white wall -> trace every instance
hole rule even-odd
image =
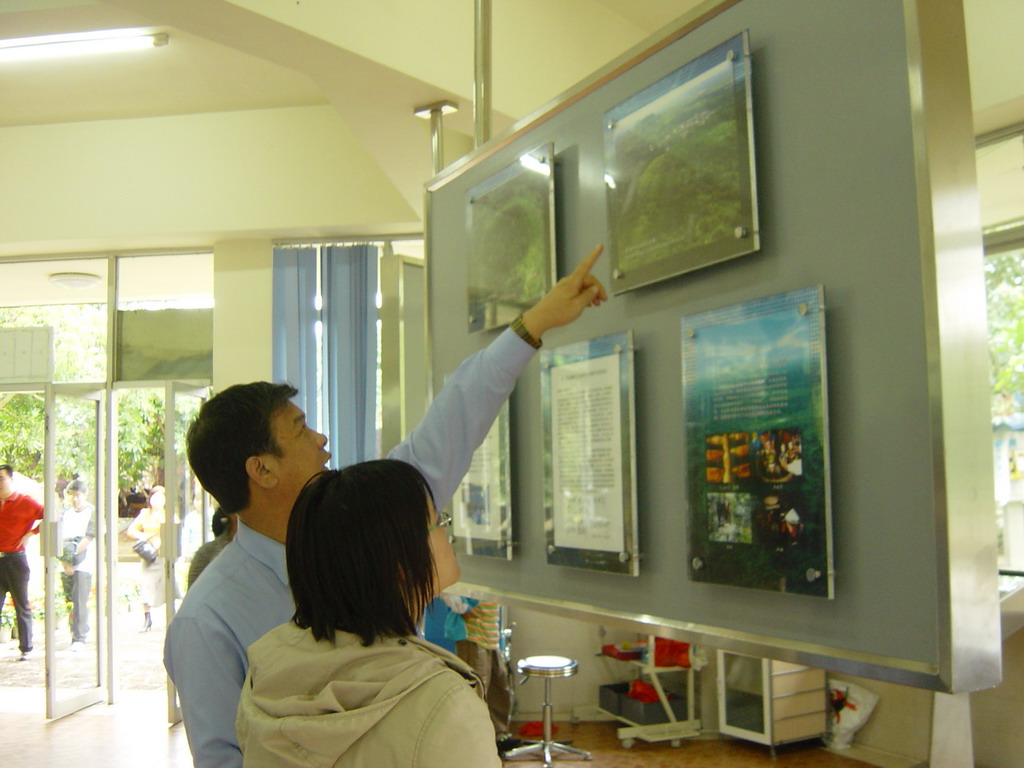
[[[136,119],[2,128],[0,139],[0,255],[22,255],[26,253],[87,251],[124,243],[133,248],[209,246],[213,241],[262,233],[269,237],[379,231],[393,223],[415,222],[418,218],[330,105]]]
[[[213,386],[217,392],[233,384],[272,379],[272,244],[270,240],[219,241],[214,248]]]

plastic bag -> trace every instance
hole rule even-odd
[[[828,723],[828,733],[825,739],[826,746],[835,749],[845,749],[851,746],[855,733],[863,726],[878,702],[878,695],[858,685],[838,679],[830,679],[828,685],[829,700],[831,705],[831,711]]]

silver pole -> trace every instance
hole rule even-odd
[[[433,170],[436,176],[444,167],[443,128],[442,109],[438,106],[430,109],[431,148],[432,146]]]
[[[491,0],[475,0],[475,55],[474,100],[474,134],[475,146],[479,146],[489,140],[491,133],[491,55],[492,9]]]
[[[443,130],[443,114],[457,111],[457,104],[451,101],[443,100],[414,108],[414,115],[425,119],[429,117],[430,121],[433,168],[434,175],[438,174],[444,167]]]

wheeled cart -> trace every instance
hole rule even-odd
[[[637,739],[649,742],[670,741],[673,747],[679,747],[682,739],[698,736],[701,729],[701,721],[695,717],[696,690],[694,670],[677,667],[656,667],[652,661],[655,657],[655,636],[648,636],[646,660],[621,661],[639,668],[639,674],[647,678],[658,694],[659,701],[655,703],[642,703],[625,695],[629,688],[629,683],[601,686],[599,710],[627,724],[617,730],[617,736],[625,748],[631,748]],[[684,675],[686,682],[685,698],[668,699],[660,677],[667,674]]]

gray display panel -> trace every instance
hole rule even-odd
[[[479,149],[428,185],[432,361],[436,385],[469,354],[488,345],[494,334],[459,332],[465,318],[465,193],[522,153],[549,141],[554,146],[559,274],[564,275],[608,233],[604,155],[604,116],[608,110],[742,30],[749,30],[762,241],[759,252],[621,294],[572,325],[545,333],[544,344],[556,347],[631,329],[636,343],[637,501],[641,571],[636,578],[549,565],[545,543],[543,434],[539,360],[527,366],[513,395],[515,441],[512,458],[519,548],[513,562],[471,557],[463,560],[463,584],[502,601],[620,626],[657,628],[659,633],[723,648],[943,690],[974,690],[999,679],[998,617],[981,242],[972,174],[973,158],[962,10],[945,0],[929,8],[928,25],[917,24],[917,3],[768,0],[743,0],[702,7],[673,34],[632,51],[539,114]],[[822,285],[828,298],[829,409],[835,572],[833,601],[698,582],[688,577],[688,494],[680,374],[682,317],[810,285]],[[594,271],[609,286],[611,262],[603,260]]]

